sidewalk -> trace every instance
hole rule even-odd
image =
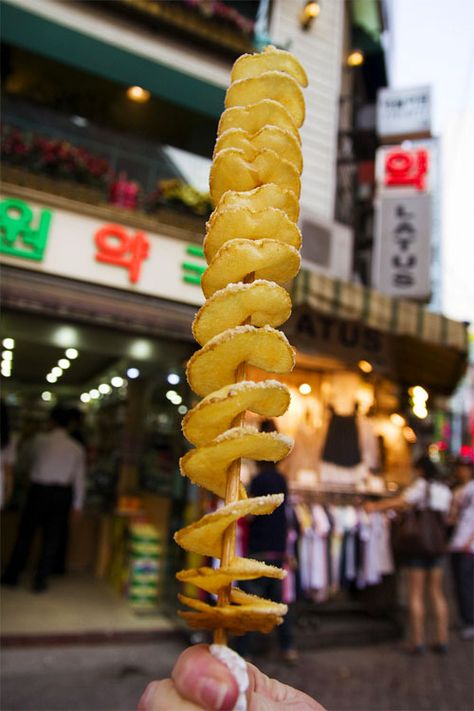
[[[462,642],[453,636],[450,652],[445,658],[430,653],[420,658],[405,656],[395,644],[303,652],[297,667],[285,667],[277,658],[260,660],[258,665],[268,674],[300,688],[318,700],[330,711],[471,711],[474,705],[473,660],[474,647],[470,643]],[[47,647],[31,649],[7,648],[2,655],[2,711],[128,711],[136,708],[137,701],[149,680],[167,676],[175,659],[185,645],[175,640],[160,640],[155,643],[91,646]]]

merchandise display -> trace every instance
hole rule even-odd
[[[202,347],[188,360],[187,377],[192,390],[204,399],[187,414],[183,422],[183,433],[196,446],[180,460],[181,473],[224,500],[224,505],[176,533],[175,540],[184,550],[220,560],[220,568],[204,567],[178,572],[178,579],[218,595],[215,606],[183,594],[178,597],[192,610],[179,613],[192,627],[215,630],[214,642],[224,644],[228,634],[242,634],[249,631],[268,632],[282,621],[287,605],[251,595],[231,585],[234,581],[255,579],[262,576],[283,579],[286,572],[261,561],[241,558],[236,555],[236,522],[243,517],[269,514],[284,501],[281,493],[248,499],[240,478],[240,458],[278,462],[291,451],[292,439],[276,432],[261,432],[245,423],[246,410],[268,417],[282,416],[289,404],[289,388],[271,379],[256,383],[247,379],[246,366],[254,366],[266,372],[288,374],[295,366],[295,353],[282,332],[275,329],[289,317],[291,309],[290,297],[281,286],[293,278],[300,268],[301,235],[296,225],[302,163],[298,129],[304,121],[305,108],[301,87],[308,84],[304,70],[291,53],[269,46],[260,54],[242,56],[234,63],[210,173],[210,191],[215,209],[209,220],[203,246],[208,266],[202,277],[202,289],[207,300],[195,318],[193,333]]]

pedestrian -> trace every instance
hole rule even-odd
[[[85,481],[85,456],[83,447],[68,434],[68,412],[59,406],[53,409],[50,414],[51,429],[48,433],[37,436],[32,448],[32,462],[29,487],[25,506],[21,516],[15,544],[8,565],[2,578],[2,584],[15,586],[26,565],[31,547],[36,532],[39,528],[42,533],[42,540],[33,583],[33,590],[38,593],[47,589],[48,578],[51,573],[60,543],[61,536],[72,509],[73,514],[76,518],[82,509]]]
[[[410,644],[408,652],[419,656],[426,651],[425,638],[425,590],[427,586],[434,612],[436,623],[436,640],[432,647],[433,652],[444,654],[448,651],[448,605],[443,589],[443,555],[415,552],[404,554],[400,561],[401,565],[407,569],[408,575],[409,616]],[[437,467],[425,453],[414,464],[415,477],[413,482],[397,497],[380,502],[365,504],[367,512],[389,510],[427,510],[437,512],[442,528],[449,512],[452,495],[448,487],[440,481],[440,474]]]
[[[138,704],[138,711],[188,711],[201,709],[216,710],[244,708],[241,703],[237,706],[239,691],[237,680],[227,667],[209,652],[207,645],[196,645],[185,650],[178,659],[171,674],[171,678],[152,682],[147,687]],[[248,687],[245,707],[254,711],[266,711],[270,709],[287,708],[303,711],[326,711],[319,703],[304,693],[265,675],[255,665],[247,664],[246,668],[248,676]]]
[[[461,638],[468,640],[474,639],[474,477],[474,467],[473,462],[462,458],[456,462],[455,471],[458,486],[454,491],[453,500],[450,515],[450,520],[455,526],[450,543],[450,555],[454,586],[460,617],[462,623]]]
[[[250,497],[255,497],[283,493],[286,500],[269,516],[249,516],[247,543],[248,556],[280,568],[284,568],[287,557],[287,513],[286,508],[287,486],[285,478],[272,462],[257,462],[257,473],[250,483]],[[254,580],[242,581],[241,586],[246,592],[278,602],[282,602],[283,592],[282,580],[272,578],[261,577]],[[286,614],[282,624],[276,628],[283,659],[291,664],[297,660],[297,652],[294,648],[289,614]],[[255,651],[256,633],[248,633],[237,641],[236,647],[242,656],[252,655]],[[262,432],[273,432],[277,429],[271,420],[263,420],[260,428]]]

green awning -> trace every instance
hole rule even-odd
[[[440,314],[432,312],[422,305],[388,296],[357,284],[345,282],[302,269],[293,286],[292,297],[296,315],[304,309],[309,309],[315,313],[349,322],[357,322],[372,330],[386,335],[389,351],[392,374],[399,382],[409,385],[420,383],[440,393],[449,394],[454,390],[466,368],[468,351],[468,334],[466,324],[449,319]],[[318,351],[318,342],[314,340],[314,352]]]
[[[225,91],[222,87],[209,83],[147,58],[133,53],[57,23],[4,1],[2,6],[0,32],[1,40],[5,43],[15,45],[69,65],[77,67],[127,86],[137,84],[147,89],[153,94],[175,104],[217,119],[223,109]]]

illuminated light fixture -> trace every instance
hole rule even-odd
[[[168,384],[175,385],[179,384],[180,380],[180,376],[178,374],[174,373],[170,373],[167,377]]]
[[[79,354],[78,350],[74,348],[68,348],[65,352],[65,354],[68,359],[73,360],[77,358]]]
[[[10,377],[11,375],[11,370],[3,367],[1,369],[1,375],[6,378]]]
[[[78,115],[73,115],[70,119],[72,123],[78,127],[82,128],[86,127],[90,124],[89,123],[88,119],[82,116]]]
[[[51,401],[52,397],[52,393],[49,391],[43,391],[41,394],[41,399],[46,402],[47,402]]]
[[[48,373],[46,376],[46,378],[47,382],[52,383],[56,383],[57,379],[57,377],[52,373]]]
[[[124,384],[124,380],[122,377],[118,376],[114,376],[111,380],[111,385],[114,387],[120,387]]]
[[[171,401],[173,401],[178,395],[178,393],[176,391],[172,390],[168,390],[166,393],[166,398]]]
[[[139,377],[140,373],[139,369],[134,367],[132,367],[128,369],[126,374],[129,379],[135,379]]]
[[[112,390],[111,386],[105,383],[103,383],[98,386],[98,389],[101,394],[109,394]]]
[[[7,351],[3,351],[2,356],[3,361],[7,362],[13,360],[13,352],[10,350],[5,350]]]
[[[178,413],[182,415],[186,414],[186,413],[188,410],[187,406],[183,405],[180,405],[178,408]]]
[[[428,411],[425,405],[414,405],[412,410],[414,415],[418,418],[421,419],[425,419],[428,415]]]
[[[373,371],[373,367],[371,363],[369,361],[365,360],[361,360],[358,362],[358,366],[361,371],[367,374],[371,373]]]
[[[175,405],[180,405],[182,402],[182,397],[178,394],[173,398],[172,403]]]
[[[63,369],[59,366],[55,366],[51,369],[51,373],[58,378],[63,374]]]
[[[302,395],[306,395],[310,394],[312,390],[311,386],[307,383],[302,383],[299,387],[299,391]]]
[[[149,100],[151,95],[149,91],[139,86],[135,85],[136,86],[130,86],[127,90],[127,97],[131,100],[137,103],[145,103]]]
[[[409,393],[414,400],[417,400],[425,402],[428,400],[429,395],[427,391],[421,386],[417,385],[409,389]]]
[[[70,361],[66,358],[62,358],[58,360],[58,366],[60,367],[64,370],[69,368],[71,364],[70,365]]]
[[[15,345],[15,342],[13,338],[4,338],[2,342],[3,347],[10,350],[14,349]]]
[[[54,342],[59,346],[63,348],[67,348],[73,345],[72,344],[77,342],[77,333],[76,329],[70,326],[60,326],[55,330],[53,337]]]
[[[90,394],[85,392],[81,394],[80,397],[81,402],[85,403],[89,403],[91,398]]]
[[[100,396],[99,390],[94,388],[89,391],[89,395],[91,399],[98,399]]]
[[[308,31],[311,27],[315,19],[319,16],[321,9],[319,3],[315,0],[307,0],[304,5],[301,12],[300,19],[300,23],[301,27],[304,31]]]
[[[361,66],[364,62],[365,58],[363,52],[359,49],[353,49],[347,57],[346,63],[350,67],[354,67]]]
[[[7,361],[3,360],[1,364],[1,367],[2,371],[11,371],[11,367],[12,365],[11,361]]]
[[[390,419],[392,423],[393,424],[400,427],[403,427],[406,423],[405,419],[400,414],[395,412],[390,415]]]

